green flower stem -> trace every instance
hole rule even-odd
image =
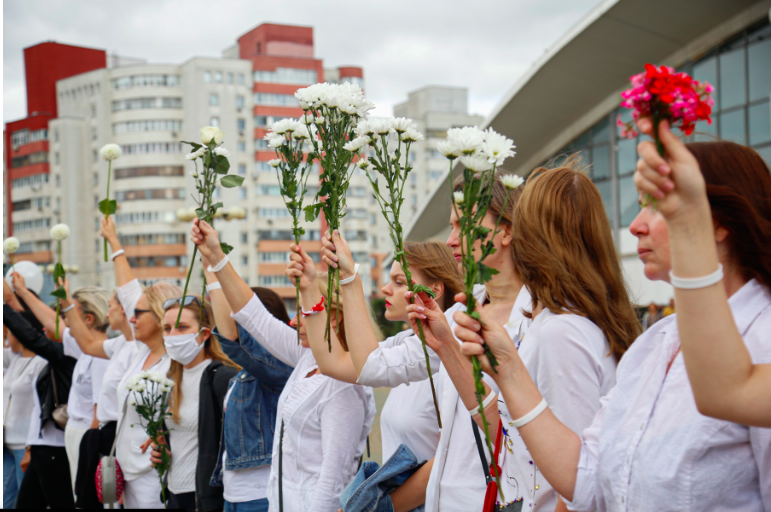
[[[55,333],[55,337],[59,340],[59,330],[60,308],[60,302],[58,299],[56,302],[56,316]],[[58,261],[60,265],[62,260],[61,251],[61,241],[57,241],[57,245]],[[54,284],[58,287],[61,286],[58,282]]]
[[[107,193],[106,197],[109,202],[110,196],[111,170],[112,160],[109,160],[108,165]],[[108,245],[106,237],[103,242],[104,250],[104,261],[109,262]],[[105,215],[105,219],[109,219],[109,213]]]
[[[283,448],[284,426],[284,421],[282,417],[281,425],[279,445],[278,471],[279,489],[279,512],[283,512]]]

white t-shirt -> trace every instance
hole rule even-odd
[[[380,422],[382,439],[382,458],[384,462],[390,458],[400,445],[404,444],[412,450],[419,462],[430,460],[435,455],[440,436],[439,428],[429,379],[418,382],[402,384],[390,390],[389,394],[381,412]],[[410,329],[387,339],[379,345],[383,348],[389,348],[400,344],[414,334]],[[437,396],[441,398],[441,390],[437,388]]]
[[[42,410],[38,394],[37,389],[33,387],[32,399],[33,397],[33,405],[30,416],[29,428],[26,445],[65,447],[64,430],[60,430],[52,419],[47,420],[44,427],[41,432],[41,418]]]
[[[32,393],[37,394],[36,384],[38,376],[48,362],[38,355],[31,357],[17,357],[13,359],[5,374],[3,382],[3,419],[5,444],[10,448],[15,450],[24,448],[29,434],[30,417],[34,403]]]
[[[211,363],[211,359],[207,359],[191,369],[183,368],[182,387],[182,398],[179,409],[180,424],[172,418],[167,419],[167,424],[172,430],[170,437],[170,447],[172,458],[168,480],[168,487],[175,494],[193,492],[197,489],[195,480],[199,445],[198,432],[199,422],[200,388],[201,378],[205,370]]]
[[[225,469],[223,473],[224,499],[230,503],[242,503],[255,500],[267,498],[267,490],[271,467],[270,464],[242,469],[228,470],[225,467],[227,456],[226,450],[223,450],[223,454],[222,465]],[[229,398],[233,389],[239,384],[237,382],[229,388],[224,401],[224,410],[226,411]]]
[[[77,359],[72,376],[72,382],[69,395],[67,412],[69,417],[68,424],[72,427],[86,430],[90,428],[94,417],[94,407],[100,394],[102,379],[108,366],[108,361],[100,358],[95,358],[82,352],[76,340],[72,335],[70,329],[66,328],[63,335],[64,354]]]
[[[129,365],[136,355],[137,343],[133,341],[126,342],[124,335],[105,340],[103,348],[109,360],[102,382],[101,390],[98,401],[97,418],[101,425],[117,420],[119,415],[119,400],[117,390],[120,382],[128,370]]]

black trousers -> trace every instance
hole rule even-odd
[[[195,512],[196,510],[195,492],[190,492],[178,494],[175,494],[167,490],[168,504],[169,509],[185,510],[187,512]]]
[[[70,473],[68,458],[64,447],[40,446],[32,446],[30,463],[25,473],[19,493],[16,508],[21,509],[43,509],[47,508],[56,509],[74,508],[74,503]]]

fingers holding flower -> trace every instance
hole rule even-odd
[[[348,244],[339,232],[339,230],[335,230],[332,234],[328,231],[322,239],[322,261],[331,267],[340,269],[340,278],[344,279],[353,275],[355,266],[351,250]]]
[[[210,224],[203,220],[199,219],[195,219],[191,228],[191,241],[198,246],[199,251],[210,262],[219,263],[225,256],[220,245],[220,241],[218,233],[214,230]]]
[[[407,305],[408,322],[415,333],[419,335],[418,322],[422,323],[426,344],[440,356],[448,349],[453,349],[458,347],[449,324],[443,312],[434,299],[424,292],[416,294],[412,292],[406,292],[405,297],[409,302],[415,295],[415,303]]]
[[[315,264],[310,256],[304,251],[300,245],[294,244],[290,244],[290,260],[286,270],[286,274],[290,281],[296,282],[299,277],[299,287],[301,291],[307,290],[315,283],[316,277],[316,271]]]
[[[100,235],[107,240],[110,245],[114,248],[118,243],[118,238],[114,220],[112,216],[110,217],[103,217],[101,220]]]

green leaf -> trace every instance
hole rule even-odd
[[[188,144],[192,146],[192,150],[193,152],[196,151],[202,147],[202,145],[198,143],[185,141],[181,141],[181,143]]]
[[[64,287],[60,286],[52,292],[51,291],[51,295],[60,299],[66,299],[67,297],[66,291]]]
[[[499,273],[499,271],[480,262],[478,265],[480,283],[484,283],[489,281],[495,275]]]
[[[303,209],[305,212],[305,219],[307,222],[311,222],[317,219],[322,206],[320,203],[316,203],[307,206]]]
[[[481,322],[481,317],[479,312],[477,311],[475,311],[471,313],[468,315],[476,320]]]
[[[214,169],[217,174],[227,174],[230,167],[229,161],[226,156],[222,155],[217,155],[213,157],[213,161],[211,165]]]
[[[413,292],[417,294],[418,293],[426,293],[429,297],[434,298],[436,298],[436,294],[432,289],[427,286],[422,284],[414,283],[413,286]]]
[[[197,215],[200,220],[206,220],[208,212],[204,209],[200,208],[197,208],[195,211]]]
[[[219,202],[212,205],[211,208],[212,211],[216,213],[217,209],[221,208],[224,206],[222,202]]]
[[[105,199],[101,201],[98,204],[100,212],[106,215],[112,215],[116,213],[117,207],[117,201],[115,200]]]
[[[61,277],[65,277],[66,273],[61,263],[56,263],[54,269],[53,275],[54,283],[58,285],[59,278]]]
[[[226,255],[230,253],[233,249],[233,247],[226,243],[222,242],[221,241],[220,246],[222,250]]]
[[[232,175],[225,175],[221,180],[221,185],[226,188],[233,188],[241,186],[244,180],[244,176]]]

